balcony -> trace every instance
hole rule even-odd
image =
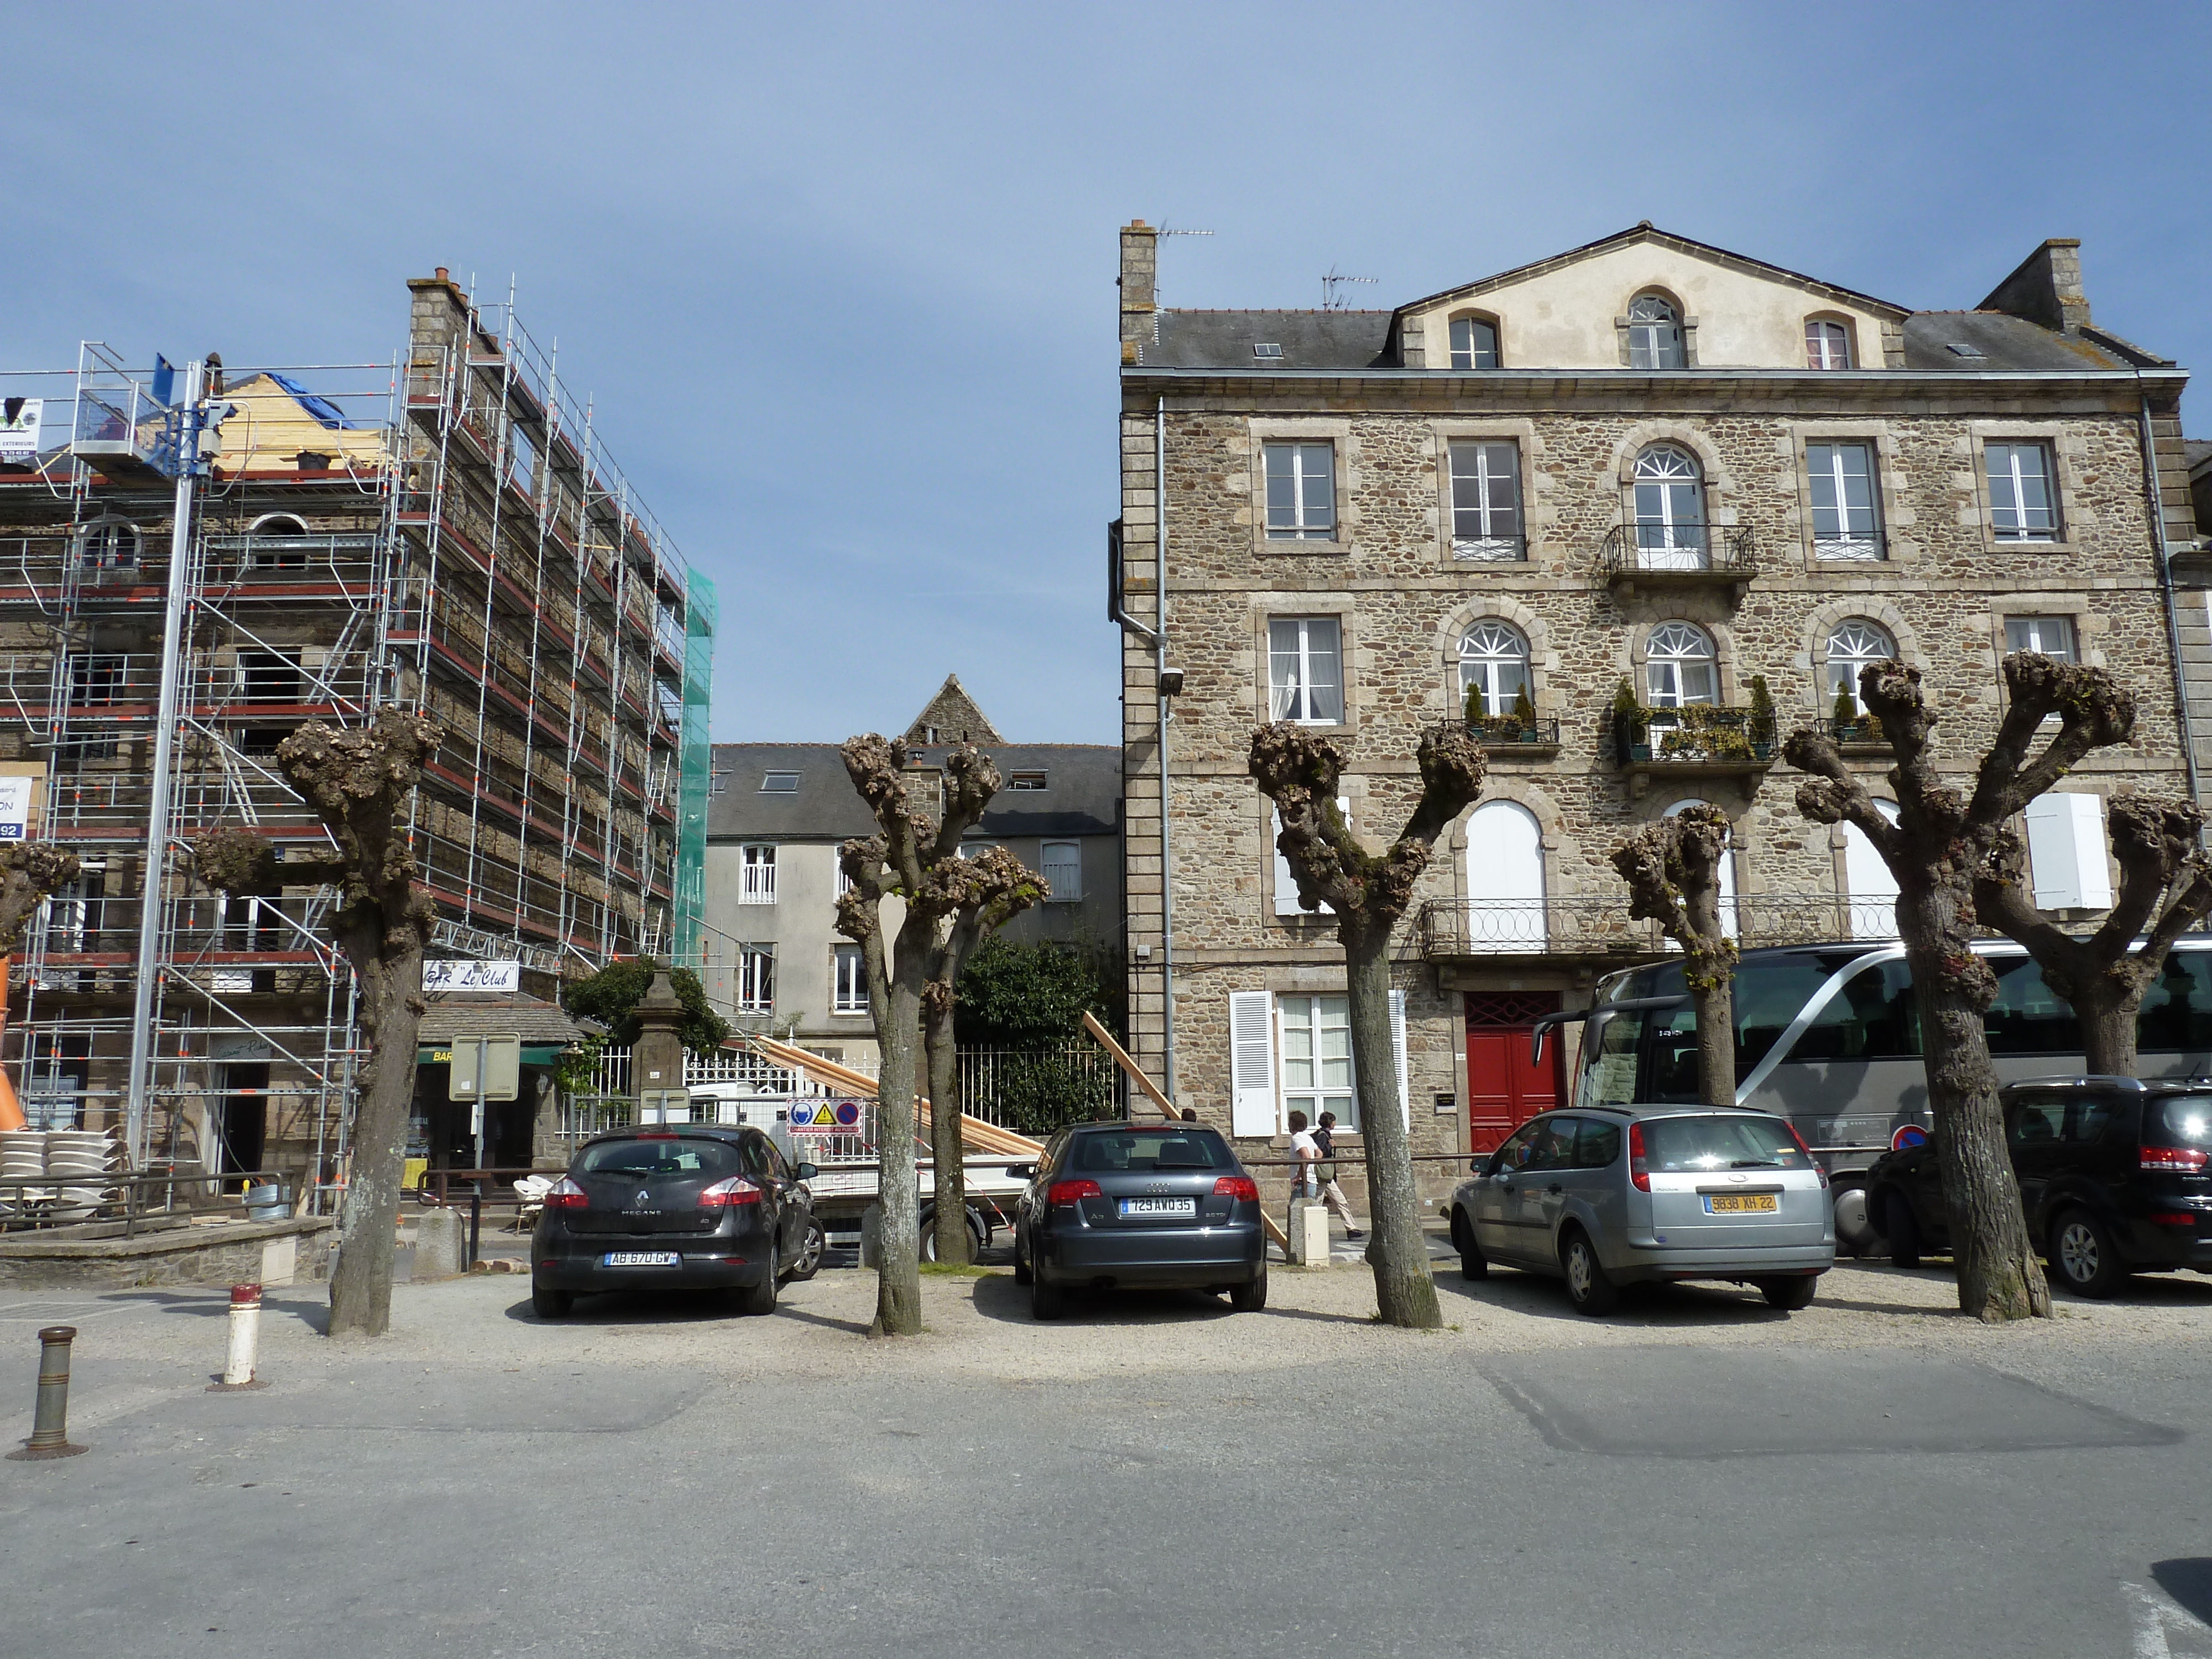
[[[1814,544],[1814,558],[1821,562],[1873,562],[1886,560],[1887,555],[1885,540],[1879,530],[1861,534],[1815,534]]]
[[[1776,720],[1772,709],[1692,705],[1668,708],[1616,708],[1612,711],[1613,753],[1620,772],[1634,780],[1634,793],[1640,795],[1650,777],[1745,776],[1765,772],[1773,763],[1776,748]]]
[[[1534,957],[1616,965],[1663,957],[1677,951],[1653,922],[1630,918],[1626,887],[1615,896],[1504,899],[1439,899],[1425,902],[1416,915],[1416,936],[1422,957],[1430,963],[1465,965],[1500,957]],[[1893,905],[1835,895],[1763,895],[1724,897],[1722,911],[1729,934],[1745,948],[1850,940],[1880,941],[1896,937]]]
[[[1869,713],[1849,720],[1831,719],[1822,722],[1845,757],[1893,759],[1893,751],[1879,719]]]
[[[1620,597],[1631,597],[1638,591],[1664,592],[1687,587],[1727,587],[1733,603],[1756,574],[1755,540],[1748,527],[1643,525],[1619,526],[1607,533],[1601,548],[1601,562],[1607,581]]]
[[[1560,746],[1560,721],[1555,717],[1533,717],[1523,719],[1507,714],[1472,718],[1464,723],[1486,755],[1501,759],[1548,758],[1557,754]]]
[[[1451,544],[1451,555],[1455,562],[1500,563],[1525,562],[1527,556],[1525,538],[1516,536],[1455,537]]]

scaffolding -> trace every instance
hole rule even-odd
[[[445,733],[416,797],[410,834],[435,911],[432,954],[520,962],[526,989],[544,996],[617,956],[664,952],[676,942],[687,720],[710,678],[713,602],[608,454],[507,302],[481,309],[441,274],[414,283],[408,350],[390,363],[218,371],[213,391],[233,408],[185,540],[183,623],[165,637],[177,409],[163,372],[131,371],[104,347],[87,344],[73,373],[0,376],[0,393],[46,399],[35,465],[0,473],[0,770],[39,778],[38,829],[84,860],[80,880],[49,900],[18,958],[4,1050],[27,1108],[40,1123],[121,1127],[137,976],[152,974],[151,1078],[135,1160],[295,1170],[309,1186],[333,1180],[342,1164],[360,1060],[352,973],[327,941],[328,890],[301,887],[245,899],[211,894],[192,879],[189,839],[222,824],[269,837],[279,849],[329,844],[325,830],[276,772],[276,742],[306,720],[356,726],[387,708],[427,714]],[[154,953],[137,959],[152,809],[150,757],[163,656],[176,652],[181,690]]]

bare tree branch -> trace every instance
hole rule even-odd
[[[0,846],[0,958],[10,955],[19,946],[30,921],[42,902],[51,893],[77,878],[81,868],[77,855],[47,842],[16,842]]]

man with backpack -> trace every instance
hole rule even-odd
[[[1338,1172],[1334,1161],[1334,1133],[1336,1120],[1334,1113],[1323,1111],[1311,1136],[1318,1158],[1306,1168],[1320,1186],[1320,1195],[1331,1212],[1342,1219],[1348,1240],[1363,1239],[1364,1232],[1356,1226],[1348,1200],[1338,1182]]]

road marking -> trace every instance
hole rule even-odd
[[[2136,1601],[2136,1626],[2130,1659],[2203,1659],[2212,1653],[2212,1628],[2160,1590],[2130,1582],[2122,1586]],[[2186,1638],[2186,1646],[2178,1653],[2173,1643],[2174,1637]]]
[[[0,1304],[0,1322],[30,1322],[44,1325],[79,1322],[116,1311],[116,1304],[96,1302],[55,1300],[38,1300]]]

